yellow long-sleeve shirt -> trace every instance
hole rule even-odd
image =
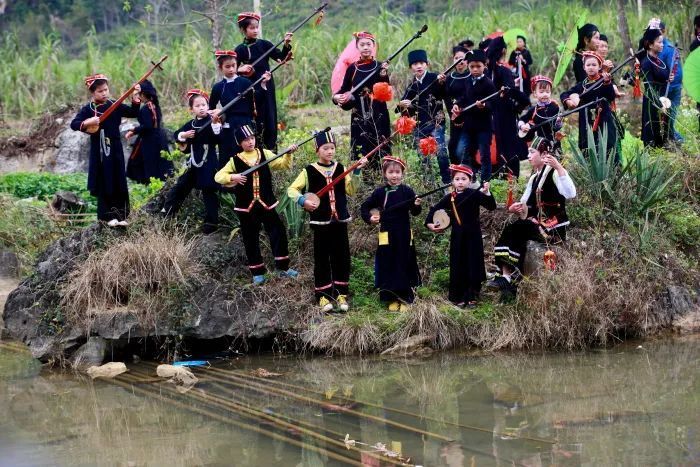
[[[299,198],[303,196],[304,193],[308,191],[308,178],[306,169],[303,169],[297,177],[287,189],[287,195],[296,202],[299,202]],[[360,182],[360,177],[354,177],[352,172],[346,176],[344,180],[345,184],[345,190],[347,195],[352,196],[356,193]],[[319,168],[320,173],[324,171],[328,168],[317,163],[311,164]]]
[[[214,180],[218,183],[224,186],[234,186],[231,182],[231,176],[237,173],[234,160],[231,158],[222,169],[215,174]],[[270,170],[286,170],[292,167],[293,160],[292,153],[289,153],[284,156],[276,159],[268,164]],[[252,151],[245,151],[233,156],[241,158],[248,166],[252,167],[260,163],[258,150]],[[276,155],[267,149],[263,149],[265,159],[268,160]]]

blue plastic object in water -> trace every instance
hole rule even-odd
[[[209,361],[199,360],[196,360],[192,361],[183,361],[173,362],[173,366],[204,366],[209,365]]]

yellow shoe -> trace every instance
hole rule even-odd
[[[410,305],[403,303],[401,303],[399,307],[399,311],[402,312],[406,312],[410,311]]]
[[[336,300],[339,308],[342,312],[348,311],[349,307],[347,300],[347,297],[344,295],[339,295]]]
[[[389,303],[388,310],[391,311],[399,311],[400,307],[400,303],[396,301]]]
[[[325,297],[321,297],[319,301],[319,306],[321,307],[321,311],[324,312],[328,312],[332,310],[333,306],[329,299]]]

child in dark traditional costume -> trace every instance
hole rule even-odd
[[[575,56],[573,62],[573,69],[576,82],[581,82],[588,76],[584,68],[583,57],[583,52],[596,52],[598,49],[598,44],[600,37],[600,33],[598,27],[593,24],[587,23],[578,29],[578,41],[576,47]]]
[[[447,76],[440,74],[438,78],[441,84],[438,88],[440,97],[444,100],[445,107],[448,109],[453,109],[457,101],[463,101],[466,94],[467,81],[470,77],[470,74],[467,62],[465,58],[468,51],[460,45],[453,48],[453,61],[461,61]],[[448,144],[449,159],[452,164],[461,164],[465,156],[465,152],[467,143],[467,128],[462,124],[457,124],[450,118],[450,136]]]
[[[293,33],[287,33],[284,38],[284,43],[281,50],[275,48],[271,42],[258,38],[259,32],[260,16],[253,12],[244,12],[239,14],[237,20],[239,28],[244,37],[243,42],[235,48],[240,65],[238,73],[254,81],[270,70],[269,60],[281,61],[286,59],[292,51],[291,41]],[[262,147],[273,151],[277,151],[277,114],[276,95],[274,79],[270,78],[264,85],[258,85],[255,90],[255,100],[257,115],[255,119],[257,131],[260,137]],[[271,49],[274,49],[267,57],[261,60],[253,67],[250,65]]]
[[[670,69],[658,56],[664,48],[662,32],[658,29],[647,29],[644,34],[641,43],[644,52],[640,52],[641,60],[640,68],[644,87],[644,92],[642,106],[642,127],[641,138],[645,146],[663,147],[669,136],[669,126],[667,122],[664,129],[662,121],[660,97],[664,95],[666,86],[669,81]]]
[[[525,133],[524,140],[530,143],[537,135],[550,141],[554,141],[555,148],[560,148],[560,142],[562,123],[561,119],[555,118],[559,113],[559,106],[551,98],[552,84],[552,80],[545,76],[537,75],[531,78],[531,88],[537,101],[534,105],[530,106],[526,112],[519,118],[518,127],[520,134]],[[533,131],[532,127],[547,122]]]
[[[197,189],[201,191],[205,212],[204,222],[201,229],[204,234],[210,234],[218,229],[218,216],[219,202],[217,194],[221,186],[213,180],[219,166],[216,148],[222,124],[217,121],[209,124],[211,118],[208,113],[209,109],[209,97],[207,93],[199,89],[189,89],[187,95],[189,108],[193,116],[192,120],[188,122],[174,133],[175,140],[184,148],[183,152],[189,155],[185,172],[179,177],[174,187],[168,192],[162,212],[168,216],[174,216],[192,190]],[[206,128],[198,132],[198,130],[207,124]]]
[[[439,75],[428,71],[429,64],[427,54],[424,50],[414,50],[408,53],[408,63],[414,75],[399,104],[399,109],[411,116],[417,116],[417,126],[414,131],[415,143],[418,148],[420,139],[431,137],[435,138],[438,146],[437,157],[440,173],[443,183],[449,183],[450,177],[448,168],[449,161],[445,144],[445,118],[444,109],[437,80]],[[422,161],[427,174],[432,175],[432,166],[430,155],[424,155],[419,151],[419,157]],[[417,101],[415,99],[417,95],[422,92]],[[427,179],[432,179],[431,175]]]
[[[129,196],[125,172],[123,151],[119,128],[122,117],[133,118],[137,117],[139,109],[138,97],[132,96],[132,106],[122,104],[103,121],[99,121],[100,116],[114,103],[109,99],[110,95],[107,76],[100,74],[85,77],[85,83],[92,96],[92,101],[81,108],[72,121],[70,125],[74,131],[88,132],[89,127],[99,125],[98,131],[90,135],[90,149],[87,187],[91,194],[97,198],[97,218],[111,227],[128,225],[127,218],[129,214]],[[141,90],[137,85],[136,91]]]
[[[146,80],[141,83],[139,96],[142,103],[138,116],[139,125],[126,133],[125,139],[129,140],[132,136],[137,135],[127,166],[127,176],[133,180],[147,185],[151,178],[163,180],[173,172],[173,163],[161,156],[161,151],[168,151],[168,144],[161,129],[162,123],[162,115],[156,89],[150,81]]]
[[[241,148],[236,142],[234,134],[236,128],[246,125],[254,126],[253,122],[256,112],[254,95],[255,91],[248,93],[223,113],[217,107],[218,103],[224,106],[236,98],[252,84],[250,80],[237,74],[238,61],[236,51],[226,50],[217,50],[215,54],[219,70],[223,75],[223,79],[213,86],[209,103],[211,116],[220,118],[223,122],[222,130],[219,140],[219,160],[222,165],[236,154],[240,152]],[[267,80],[271,77],[267,72]]]
[[[484,53],[478,49],[467,53],[466,58],[470,75],[464,82],[464,93],[456,102],[452,109],[453,122],[455,126],[462,125],[460,132],[465,141],[465,155],[459,164],[465,164],[475,168],[479,165],[476,160],[476,152],[479,151],[481,158],[481,180],[485,182],[491,178],[492,169],[490,151],[492,136],[492,119],[493,99],[486,102],[481,101],[495,92],[496,88],[490,78],[484,74],[486,58]],[[465,112],[461,109],[473,104],[477,104]]]
[[[321,197],[319,202],[307,198],[304,193],[317,193],[346,170],[341,163],[335,161],[336,143],[332,132],[322,132],[316,135],[315,142],[318,161],[305,167],[287,190],[287,195],[310,213],[310,225],[313,233],[315,298],[323,312],[332,311],[334,299],[341,311],[347,311],[349,307],[348,301],[350,269],[350,255],[348,235],[348,224],[352,219],[348,210],[347,195],[352,196],[356,191],[359,180],[360,170],[367,162],[367,158],[361,158],[359,167],[330,189],[327,194]]]
[[[526,38],[524,36],[518,35],[516,39],[516,49],[512,51],[509,57],[508,63],[512,68],[515,76],[519,76],[523,81],[523,93],[529,97],[532,91],[532,90],[528,84],[531,81],[530,66],[534,63],[530,52],[527,46]],[[518,71],[520,67],[522,71]]]
[[[579,110],[579,138],[578,145],[585,156],[588,151],[595,148],[588,148],[588,126],[592,128],[596,148],[603,131],[607,131],[607,143],[606,152],[608,157],[612,156],[619,162],[618,128],[611,106],[614,102],[616,97],[612,79],[608,73],[601,73],[601,68],[603,64],[603,60],[596,52],[583,52],[583,61],[587,76],[584,80],[565,92],[561,94],[561,101],[565,107],[570,109],[581,106],[599,99],[599,103]]]
[[[215,181],[228,188],[234,187],[235,201],[235,210],[238,216],[249,268],[253,277],[253,284],[262,285],[265,281],[266,268],[260,250],[260,231],[263,226],[268,236],[278,274],[283,277],[297,277],[299,272],[289,267],[288,242],[285,227],[275,209],[278,203],[273,191],[271,170],[286,170],[292,167],[292,153],[297,149],[297,145],[290,146],[286,155],[271,162],[246,176],[240,173],[275,156],[271,151],[256,147],[256,138],[253,129],[247,124],[235,130],[236,143],[242,148],[241,152],[232,157],[214,177]]]
[[[516,177],[519,176],[520,160],[527,157],[527,147],[524,141],[518,137],[517,119],[520,114],[530,103],[529,97],[515,87],[512,71],[504,62],[505,52],[507,47],[503,37],[496,37],[489,42],[487,55],[488,63],[488,69],[487,74],[491,79],[496,89],[504,89],[501,96],[494,98],[491,106],[493,114],[493,129],[498,157],[496,165],[501,166],[504,158],[510,173]],[[481,153],[482,167],[485,159],[490,159],[490,151],[485,154]]]
[[[536,136],[529,147],[529,159],[533,170],[520,201],[512,204],[508,209],[511,213],[518,214],[520,218],[505,227],[495,247],[495,260],[501,272],[486,286],[501,289],[503,298],[514,296],[517,282],[522,273],[528,239],[543,242],[560,242],[566,240],[566,228],[569,224],[565,206],[567,199],[573,199],[576,195],[576,189],[568,173],[552,153],[552,141]]]
[[[384,156],[382,168],[387,185],[377,188],[361,205],[361,214],[364,221],[373,224],[380,224],[378,239],[378,246],[375,258],[375,287],[379,289],[381,302],[389,302],[389,311],[408,311],[408,305],[414,301],[414,289],[421,283],[410,224],[410,215],[417,216],[421,210],[421,201],[410,187],[402,183],[406,164],[399,158],[391,156]]]
[[[482,283],[486,278],[484,262],[483,242],[479,219],[481,206],[489,210],[496,210],[496,202],[489,190],[489,182],[484,183],[483,188],[479,190],[469,188],[473,174],[472,170],[466,165],[451,165],[450,169],[452,174],[454,191],[444,197],[430,209],[425,224],[431,231],[438,233],[444,231],[445,227],[435,223],[433,216],[437,210],[444,209],[448,214],[450,218],[451,235],[450,240],[450,265],[449,300],[458,306],[476,306]]]
[[[386,102],[375,99],[369,94],[375,83],[382,82],[389,83],[388,64],[380,63],[373,58],[373,52],[375,45],[375,38],[370,32],[359,32],[354,34],[356,46],[360,53],[360,59],[347,68],[341,87],[333,97],[333,101],[343,109],[351,111],[351,146],[355,159],[359,159],[363,155],[368,153],[382,142],[391,132],[388,109]],[[370,167],[378,171],[380,157],[384,154],[390,153],[391,145],[387,144],[380,151],[379,157],[373,158]],[[369,75],[373,75],[364,85],[353,93],[348,92]]]

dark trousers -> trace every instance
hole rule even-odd
[[[527,246],[527,242],[530,240],[541,242],[545,242],[540,229],[540,226],[529,219],[519,219],[505,227],[498,241],[495,246],[495,262],[500,267],[507,265],[516,270],[522,272],[524,263]],[[566,239],[566,227],[560,227],[547,233],[553,237],[553,242],[557,243]]]
[[[191,191],[196,187],[196,174],[194,170],[190,168],[183,173],[178,179],[174,187],[167,193],[164,208],[168,215],[175,215],[178,211]],[[217,188],[204,188],[201,190],[205,211],[204,224],[218,225],[218,216],[219,202],[217,194]]]
[[[314,270],[315,296],[317,300],[324,296],[333,299],[340,295],[347,295],[349,288],[350,264],[350,255],[347,224],[338,222],[325,225],[310,224],[314,237]]]
[[[110,195],[102,194],[97,196],[97,216],[98,220],[108,222],[114,219],[121,221],[126,220],[129,214],[130,209],[129,196],[128,192],[111,193]]]
[[[490,150],[492,135],[491,131],[473,132],[475,131],[466,131],[466,153],[463,163],[468,165],[476,171],[477,166],[476,159],[476,152],[479,151],[481,163],[481,181],[485,182],[490,180],[492,171],[491,154]]]
[[[268,236],[275,261],[276,268],[283,271],[289,270],[288,242],[285,227],[275,209],[267,210],[256,202],[250,212],[236,211],[238,216],[249,268],[253,276],[265,274],[266,270],[260,250],[260,232],[263,227]]]

